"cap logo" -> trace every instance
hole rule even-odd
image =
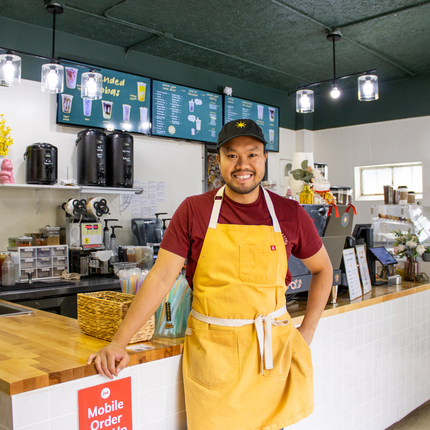
[[[240,121],[236,123],[236,125],[238,128],[242,128],[246,127],[246,123],[242,121]]]
[[[276,251],[276,246],[275,245],[271,245],[271,251]]]

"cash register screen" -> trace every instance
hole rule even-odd
[[[382,246],[380,247],[369,248],[369,250],[380,263],[385,266],[398,263],[385,247]]]

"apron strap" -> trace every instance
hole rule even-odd
[[[280,233],[281,231],[280,227],[274,208],[273,203],[269,195],[269,194],[265,188],[261,187],[263,191],[268,209],[271,217],[272,219],[273,226],[276,233]]]
[[[257,337],[260,353],[260,371],[263,375],[263,360],[264,362],[264,369],[268,370],[273,368],[272,332],[272,326],[284,326],[290,323],[288,319],[279,321],[274,320],[287,312],[286,304],[283,307],[265,316],[259,315],[254,319],[226,319],[207,316],[200,313],[192,309],[191,314],[194,318],[205,323],[214,325],[230,327],[239,327],[254,324],[256,329]],[[186,335],[191,335],[191,329],[187,328]]]
[[[209,224],[209,228],[214,229],[216,229],[216,224],[217,226],[220,211],[224,193],[225,185],[219,189],[214,198],[214,202],[211,214],[211,216]]]
[[[219,189],[214,198],[214,202],[212,210],[209,224],[209,228],[215,229],[218,222],[220,212],[224,193],[225,185]],[[274,208],[273,203],[271,199],[269,194],[265,188],[261,187],[261,190],[263,190],[264,197],[272,220],[274,231],[280,234],[281,230]]]

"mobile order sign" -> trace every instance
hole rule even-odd
[[[132,409],[131,386],[131,378],[128,377],[103,384],[83,389],[78,391],[79,425],[79,430],[132,430]]]

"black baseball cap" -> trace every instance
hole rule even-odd
[[[219,133],[216,148],[217,152],[221,146],[232,139],[242,136],[250,136],[255,138],[261,141],[265,146],[267,143],[265,140],[264,135],[262,130],[253,120],[249,119],[240,119],[231,121],[224,125]]]

